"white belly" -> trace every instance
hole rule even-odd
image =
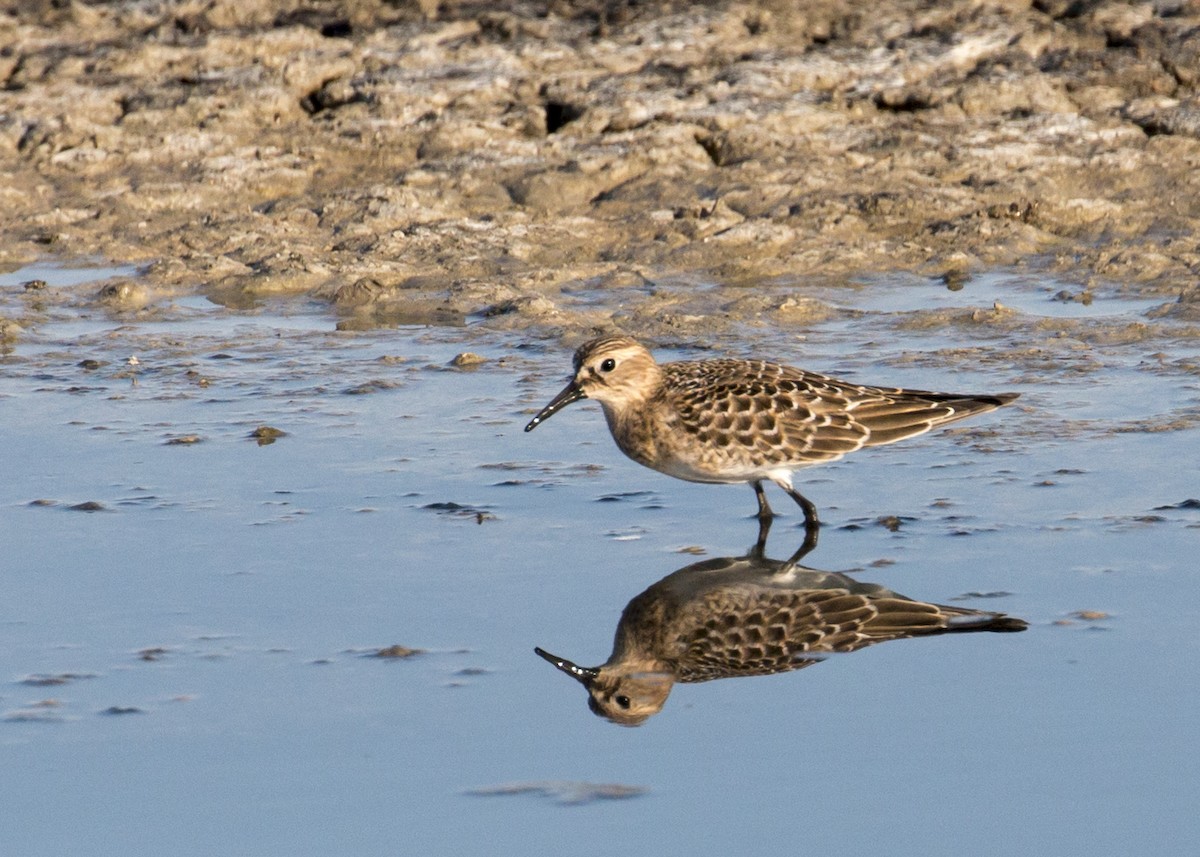
[[[670,459],[651,466],[658,471],[683,480],[704,483],[735,484],[768,480],[781,484],[791,484],[791,475],[796,467],[781,467],[743,466],[728,464],[719,468],[699,467],[689,462],[678,459]]]

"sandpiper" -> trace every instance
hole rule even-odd
[[[608,336],[588,341],[575,352],[573,379],[525,427],[526,433],[567,405],[585,398],[599,401],[617,446],[635,462],[683,480],[708,483],[751,483],[756,495],[760,521],[774,516],[762,486],[767,479],[779,486],[802,508],[812,547],[819,522],[816,507],[793,487],[793,474],[798,469],[839,458],[862,447],[888,444],[1011,403],[1019,394],[967,395],[861,385],[767,361],[747,359],[717,359],[659,364],[643,345],[626,336]]]
[[[538,648],[534,652],[585,686],[592,712],[623,725],[637,725],[661,710],[674,684],[787,672],[807,667],[834,653],[851,652],[880,642],[911,637],[975,631],[1009,632],[1025,630],[1027,622],[1004,614],[916,601],[879,586],[838,573],[817,570],[765,558],[756,550],[746,557],[711,559],[690,565],[667,576],[630,601],[620,617],[609,661],[599,667],[585,668]]]

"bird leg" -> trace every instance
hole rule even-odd
[[[816,506],[792,487],[785,485],[779,485],[804,511],[806,531],[810,529],[815,531],[820,525]]]
[[[805,556],[817,547],[820,524],[816,508],[814,504],[789,485],[780,485],[804,511],[805,538],[798,550],[781,566],[777,573],[787,573]],[[762,485],[761,481],[753,481],[753,485],[758,503],[758,512],[759,530],[757,539],[750,555],[761,560],[765,554],[765,546],[774,516]]]
[[[775,516],[769,504],[761,481],[753,481],[752,485],[755,491],[758,508],[757,518],[759,523],[759,529],[757,539],[750,555],[757,559],[762,559],[765,554],[765,546],[772,522]]]
[[[790,572],[794,566],[817,546],[820,524],[816,506],[809,500],[789,485],[780,484],[781,488],[801,507],[804,513],[805,538],[799,549],[788,559],[780,569],[780,573]]]
[[[752,485],[755,491],[758,507],[758,511],[757,516],[761,524],[766,521],[768,529],[770,520],[775,516],[769,504],[761,481],[754,481]]]

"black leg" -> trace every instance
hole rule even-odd
[[[804,513],[805,539],[800,547],[781,567],[778,573],[786,573],[792,570],[799,561],[817,546],[820,524],[816,507],[812,502],[792,488],[781,486],[802,509]]]
[[[755,491],[758,508],[757,516],[760,522],[768,522],[775,516],[769,504],[761,481],[754,481],[752,485]]]
[[[818,519],[817,509],[814,504],[794,489],[781,486],[804,511],[806,530],[810,528],[814,529],[819,528],[820,523]]]
[[[796,490],[780,485],[804,511],[805,538],[798,550],[785,562],[781,564],[775,573],[784,574],[789,572],[809,553],[817,546],[820,526],[816,506]],[[766,542],[774,515],[765,494],[761,481],[752,482],[759,508],[759,530],[757,540],[751,551],[750,557],[757,559],[764,559]]]

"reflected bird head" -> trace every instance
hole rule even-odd
[[[559,669],[583,684],[589,695],[588,706],[593,713],[620,725],[637,726],[662,709],[674,683],[674,677],[669,673],[652,671],[630,672],[607,671],[604,667],[585,668],[535,647],[535,653]]]
[[[593,399],[601,403],[608,412],[619,412],[643,401],[654,392],[661,380],[661,371],[650,352],[636,341],[627,337],[611,336],[590,341],[579,348],[574,357],[575,374],[570,381],[525,427],[525,431],[530,431],[561,409],[583,398]]]

